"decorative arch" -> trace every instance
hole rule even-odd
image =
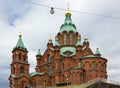
[[[97,62],[93,61],[91,63],[91,69],[90,67],[91,71],[92,71],[96,69],[96,63]]]
[[[101,61],[99,61],[97,65],[97,70],[99,71],[103,71],[104,69],[104,63],[103,65]]]
[[[19,83],[20,88],[26,88],[27,84],[26,86],[26,81],[22,81],[24,80],[20,81],[20,85]]]
[[[24,74],[25,73],[25,69],[22,65],[20,68],[20,74]]]
[[[90,62],[86,61],[84,64],[84,66],[85,70],[89,70],[90,68]]]

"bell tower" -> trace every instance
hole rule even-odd
[[[15,47],[13,48],[12,53],[12,62],[10,66],[11,66],[11,74],[9,78],[10,84],[10,88],[24,88],[28,85],[29,79],[29,68],[28,57],[28,53],[27,49],[24,45],[24,44],[22,40],[22,35],[20,31],[19,36],[19,38],[17,43]]]

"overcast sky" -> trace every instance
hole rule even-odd
[[[36,64],[36,60],[35,56],[37,52],[37,49],[40,48],[43,55],[44,50],[45,52],[47,42],[49,37],[52,36],[54,42],[55,37],[58,32],[59,32],[61,24],[64,22],[65,15],[65,11],[59,10],[60,9],[55,9],[55,14],[53,14],[53,15],[49,13],[50,8],[45,7],[37,5],[35,5],[25,2],[25,0],[0,0],[0,51],[1,49],[0,58],[1,58],[0,63],[0,88],[8,88],[9,84],[8,77],[9,79],[10,71],[10,67],[12,56],[11,50],[15,47],[18,39],[18,33],[21,31],[23,35],[22,39],[29,52],[29,55],[30,71],[33,72]],[[120,19],[108,18],[107,17],[90,15],[76,12],[72,12],[72,22],[76,25],[77,29],[77,30],[81,35],[82,39],[82,43],[84,38],[86,35],[89,39],[91,49],[95,52],[96,48],[99,47],[101,52],[102,56],[108,60],[107,66],[108,78],[109,80],[113,80],[120,81]],[[120,0],[30,0],[29,1],[38,3],[50,6],[59,8],[66,9],[67,5],[67,1],[71,2],[70,3],[70,10],[72,10],[90,13],[120,18]]]

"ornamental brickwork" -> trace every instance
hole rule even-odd
[[[11,74],[9,78],[10,82],[10,88],[24,88],[29,85],[30,86],[32,86],[32,88],[37,88],[37,86],[53,86],[58,85],[56,86],[75,84],[81,84],[94,79],[99,78],[103,78],[107,79],[107,73],[106,69],[107,65],[107,60],[101,56],[99,49],[97,48],[95,53],[93,53],[90,47],[90,44],[87,37],[85,38],[83,44],[81,41],[81,35],[77,32],[76,27],[72,22],[71,17],[71,13],[66,13],[65,16],[65,20],[64,24],[61,25],[60,30],[55,37],[55,44],[53,43],[51,37],[49,40],[47,44],[47,48],[43,54],[43,56],[40,52],[40,49],[38,49],[38,52],[36,56],[36,61],[37,63],[35,68],[35,72],[33,72],[29,73],[29,66],[27,54],[28,52],[24,45],[24,44],[21,37],[23,36],[19,35],[19,39],[15,48],[13,49],[12,54],[13,54],[11,66]]]

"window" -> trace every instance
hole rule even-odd
[[[95,70],[95,63],[93,61],[91,64],[91,69],[92,71]]]
[[[23,74],[24,74],[24,67],[20,67],[20,73]]]
[[[24,88],[24,83],[22,81],[21,88]]]
[[[15,67],[13,67],[13,74],[15,74]]]
[[[51,57],[52,56],[48,55],[48,63],[52,62],[51,61]]]
[[[44,86],[46,86],[46,80],[44,80]]]
[[[62,69],[64,69],[64,63],[62,63]]]
[[[23,61],[26,61],[26,55],[23,55]]]
[[[65,78],[63,73],[62,78],[63,83],[64,82],[64,78]]]
[[[71,33],[70,35],[70,45],[72,45],[72,37],[73,37]]]
[[[64,45],[66,45],[66,34],[64,34]]]
[[[79,64],[78,62],[78,67],[81,68],[82,68],[82,62],[80,62]]]
[[[19,53],[19,60],[21,60],[21,53]]]
[[[51,69],[49,65],[48,69],[48,73],[51,73]]]

